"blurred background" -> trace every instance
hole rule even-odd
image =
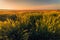
[[[60,9],[60,0],[0,0],[0,9],[6,9],[19,10],[37,10],[40,9],[38,10],[47,9]]]

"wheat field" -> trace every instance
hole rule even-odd
[[[48,11],[43,10],[45,11],[7,11],[3,10],[5,11],[0,11],[0,40],[60,40],[60,11],[59,10],[55,11],[56,10],[52,11],[54,10],[50,11],[52,10]]]

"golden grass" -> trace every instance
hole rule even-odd
[[[9,12],[8,10],[7,12],[5,11],[5,12],[0,12],[1,14],[0,15],[1,17],[0,17],[0,39],[3,39],[4,40],[4,37],[7,40],[8,39],[8,40],[11,39],[11,40],[18,40],[19,39],[19,40],[22,40],[24,38],[24,40],[28,40],[28,39],[33,40],[36,37],[37,40],[37,37],[38,37],[39,40],[40,40],[39,35],[41,35],[42,38],[42,34],[43,34],[44,37],[43,37],[43,39],[46,37],[46,38],[50,37],[49,39],[51,39],[51,37],[53,38],[52,40],[54,39],[55,35],[60,35],[60,11],[57,11],[57,10],[56,11],[54,10],[54,11],[45,11],[45,10],[44,11],[24,11],[24,12],[23,11],[18,11],[18,12],[17,11],[11,11]],[[6,18],[6,20],[3,21],[2,19]],[[32,37],[33,39],[30,39],[29,37]],[[1,15],[4,15],[4,16],[1,16]],[[57,37],[60,37],[60,36],[57,36]],[[3,36],[1,36],[2,34]],[[49,36],[47,37],[47,35]],[[52,35],[54,36],[52,37]],[[14,37],[16,37],[16,39]],[[17,37],[19,37],[18,39]],[[4,14],[4,13],[6,13]],[[10,14],[12,14],[10,15]],[[9,15],[7,16],[7,15]],[[6,33],[8,33],[6,34]],[[41,33],[43,33],[41,34]],[[2,14],[3,13],[3,14]],[[5,16],[6,16],[6,17]],[[37,36],[37,37],[36,36]],[[60,38],[59,38],[60,39]],[[42,40],[42,39],[41,39]],[[57,40],[58,40],[58,39]]]

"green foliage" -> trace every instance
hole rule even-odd
[[[15,14],[7,16],[5,14],[4,17],[3,16],[1,16],[2,19],[0,21],[2,20],[4,20],[4,21],[0,22],[0,40],[60,40],[60,14],[57,14],[55,13],[55,14],[52,13],[52,14],[47,15],[47,14],[40,14],[40,13],[36,13],[34,14],[34,12],[33,13],[26,13],[26,14],[15,15]],[[6,16],[6,17],[5,16]],[[2,18],[3,17],[3,18]]]

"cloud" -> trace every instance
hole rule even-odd
[[[38,5],[45,4],[55,4],[60,3],[60,0],[4,0],[9,2],[20,3],[18,4],[23,3],[34,4],[40,4]]]

